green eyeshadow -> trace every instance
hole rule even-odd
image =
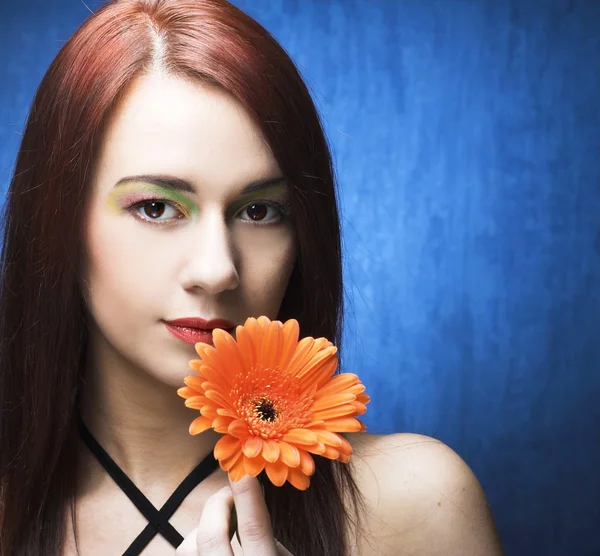
[[[229,210],[230,214],[235,214],[245,206],[256,200],[277,200],[277,197],[281,197],[287,190],[287,185],[285,182],[281,182],[244,196],[233,204]]]
[[[199,207],[184,194],[178,191],[157,185],[153,184],[137,183],[126,183],[115,188],[110,192],[107,198],[107,206],[111,212],[121,213],[129,205],[142,200],[146,195],[149,200],[153,197],[167,201],[171,201],[185,211],[188,216],[196,216],[199,211]]]

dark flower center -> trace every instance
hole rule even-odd
[[[277,417],[277,413],[276,409],[271,401],[264,398],[256,403],[255,411],[261,420],[266,421],[273,422]]]

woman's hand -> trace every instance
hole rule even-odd
[[[213,494],[206,502],[197,528],[188,535],[176,551],[176,556],[294,556],[274,538],[267,509],[258,479],[251,477],[244,477],[240,482],[232,482]],[[232,543],[229,536],[229,526],[231,511],[235,501],[238,529],[241,547],[236,538]]]

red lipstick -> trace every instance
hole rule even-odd
[[[200,318],[189,317],[191,318],[183,318],[167,321],[163,321],[168,331],[177,338],[187,343],[193,344],[200,342],[212,344],[212,331],[216,328],[222,329],[230,332],[235,328],[235,324],[223,319],[217,319],[207,320]]]

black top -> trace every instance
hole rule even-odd
[[[183,541],[183,537],[168,521],[189,493],[218,467],[218,463],[211,451],[190,473],[177,488],[161,508],[158,511],[148,499],[135,485],[96,440],[79,417],[79,430],[82,440],[111,477],[149,522],[145,528],[137,537],[123,554],[123,556],[138,556],[154,537],[159,533],[174,547],[178,547]]]

